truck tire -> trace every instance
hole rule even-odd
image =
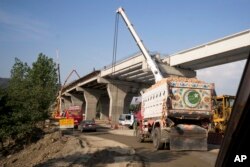
[[[153,143],[155,149],[158,150],[162,149],[164,145],[164,143],[161,143],[161,137],[160,128],[156,127],[153,131],[152,135]]]
[[[141,143],[144,142],[144,139],[140,132],[140,128],[138,126],[136,130],[136,135],[137,141]]]

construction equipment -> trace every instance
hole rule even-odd
[[[212,126],[212,130],[217,133],[224,133],[227,126],[228,121],[231,114],[235,98],[235,96],[225,95],[221,95],[223,96],[216,96],[215,99],[214,113],[213,117]]]
[[[224,134],[229,118],[231,114],[232,108],[235,100],[235,96],[227,95],[223,95],[221,96],[215,96],[214,99],[214,112],[212,124],[211,130],[217,133],[221,133]]]
[[[53,114],[52,112],[52,117],[56,119],[60,119],[62,116],[62,111],[61,107],[62,101],[62,96],[61,98],[62,91],[68,81],[68,80],[72,75],[74,72],[78,77],[79,79],[80,77],[76,70],[72,70],[68,76],[67,77],[64,83],[61,87],[59,91],[58,90],[58,95],[56,100],[56,104]]]
[[[208,139],[208,143],[211,144],[215,144],[220,145],[224,136],[225,131],[230,117],[233,105],[235,100],[235,96],[227,95],[222,95],[220,96],[214,96],[213,99],[213,108],[214,112],[213,117],[211,124],[211,127],[209,128]]]
[[[140,118],[137,120],[138,124],[136,134],[138,141],[142,142],[147,138],[152,139],[154,146],[157,150],[163,148],[164,145],[169,144],[171,150],[207,150],[207,142],[208,126],[210,123],[212,116],[212,104],[211,106],[212,93],[214,88],[214,84],[210,84],[200,81],[195,78],[190,78],[173,76],[164,78],[156,63],[152,58],[139,37],[136,32],[125,13],[123,8],[118,8],[117,13],[121,15],[138,46],[147,61],[148,65],[154,76],[156,84],[153,85],[144,92],[142,94],[142,98]]]

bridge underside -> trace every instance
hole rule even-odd
[[[78,83],[74,83],[64,88],[63,99],[63,110],[73,105],[78,105],[82,106],[82,109],[85,114],[85,119],[93,119],[93,118],[106,120],[110,119],[114,122],[118,122],[119,115],[123,113],[129,113],[129,109],[130,103],[133,97],[138,95],[141,89],[150,86],[147,84],[141,84],[137,83],[118,80],[111,79],[108,77],[106,77],[110,79],[100,78],[100,72],[96,71],[91,74],[91,76],[96,79],[90,80],[84,84]],[[85,78],[86,82],[89,78]],[[84,80],[81,81],[84,82]]]
[[[87,119],[97,118],[104,119],[110,118],[117,123],[120,114],[129,112],[129,105],[133,96],[137,96],[141,90],[148,87],[154,83],[154,77],[147,64],[144,57],[141,53],[139,53],[125,60],[116,63],[115,66],[110,66],[106,67],[100,71],[95,71],[71,83],[65,87],[62,92],[63,104],[62,108],[64,109],[72,105],[81,105]],[[154,55],[153,57],[155,60],[164,76],[175,75],[189,77],[195,77],[197,72],[193,71],[209,67],[246,59],[250,51],[250,30],[248,30],[243,32],[214,41],[170,56],[162,59]]]

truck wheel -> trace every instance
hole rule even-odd
[[[155,128],[153,131],[152,137],[153,141],[153,144],[156,149],[159,150],[163,148],[164,143],[161,143],[161,136],[160,129],[159,128]]]
[[[138,142],[142,143],[144,140],[144,139],[140,132],[140,128],[138,127],[136,130],[136,137]]]

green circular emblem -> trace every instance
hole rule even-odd
[[[189,91],[185,92],[184,96],[184,100],[185,104],[189,107],[195,107],[200,103],[201,99],[200,94],[195,90],[187,90]]]

